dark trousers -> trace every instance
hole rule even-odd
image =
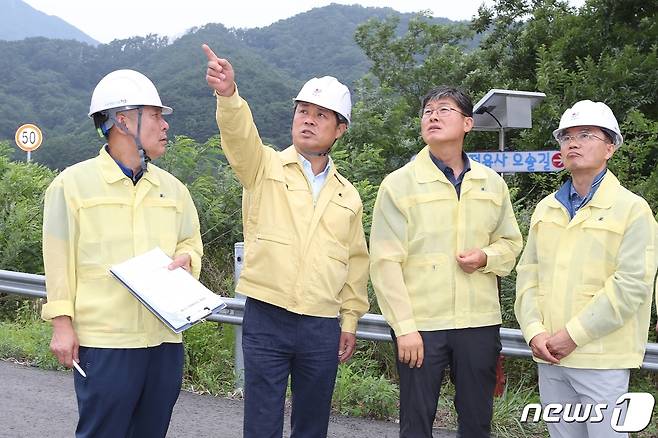
[[[242,343],[245,367],[244,420],[244,438],[282,438],[284,407],[288,379],[290,375],[292,397],[291,438],[326,438],[332,397],[338,365],[338,351],[340,328],[338,319],[307,316],[296,314],[258,300],[247,298],[245,306]]]
[[[119,438],[124,437],[145,438],[166,437],[173,408],[181,389],[183,370],[183,347],[181,343],[165,343],[156,347],[129,349],[97,348],[80,347],[79,351],[80,365],[87,375],[86,379],[74,370],[74,384],[78,402],[79,418],[76,431],[76,438]]]
[[[450,377],[455,386],[456,393],[454,403],[458,416],[458,435],[462,438],[490,437],[491,422],[493,411],[493,396],[495,385],[497,358],[501,349],[499,330],[500,325],[483,327],[420,332],[424,346],[424,360],[421,368],[411,368],[406,364],[397,361],[397,367],[400,379],[400,438],[431,438],[433,425],[445,369],[450,366]],[[397,342],[394,342],[396,358],[397,358]]]

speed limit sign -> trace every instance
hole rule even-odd
[[[18,128],[15,134],[15,141],[18,147],[24,151],[29,152],[36,150],[41,144],[43,139],[41,130],[37,126],[33,124],[24,124]]]

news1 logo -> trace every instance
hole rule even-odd
[[[604,411],[608,408],[608,404],[589,404],[585,403],[567,404],[554,403],[548,404],[542,408],[541,404],[533,403],[525,406],[521,416],[520,422],[538,422],[542,420],[547,423],[570,422],[585,423],[585,422],[598,423],[604,421]],[[645,429],[650,423],[655,402],[654,396],[649,393],[625,393],[617,399],[610,418],[611,428],[617,432],[639,432]],[[623,405],[626,404],[625,413],[625,418],[622,419]],[[530,411],[534,411],[531,417]]]

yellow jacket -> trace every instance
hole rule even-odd
[[[156,346],[164,342],[181,342],[181,336],[172,332],[154,316],[118,281],[111,276],[108,268],[158,246],[171,257],[187,252],[191,256],[193,274],[198,279],[203,251],[197,213],[187,188],[172,175],[150,163],[147,171],[135,186],[103,147],[98,156],[65,169],[56,177],[47,190],[45,197],[43,232],[43,251],[46,279],[47,301],[42,310],[42,317],[47,320],[64,315],[71,316],[81,346],[108,348],[134,348]]]
[[[249,107],[236,91],[232,97],[217,97],[217,122],[220,129],[222,148],[231,166],[244,188],[243,199],[243,221],[245,248],[245,261],[236,290],[245,295],[286,309],[294,313],[322,317],[341,317],[342,331],[354,333],[359,319],[368,309],[367,289],[368,256],[362,223],[362,204],[357,190],[332,166],[314,207],[311,188],[299,162],[297,150],[292,146],[280,152],[263,145],[253,121]]]
[[[517,293],[515,313],[527,342],[542,331],[551,334],[565,328],[578,347],[559,364],[575,368],[612,369],[633,368],[641,365],[647,340],[654,278],[657,263],[655,250],[656,240],[656,222],[646,201],[623,187],[609,169],[601,184],[590,202],[581,208],[571,221],[567,211],[552,193],[540,202],[532,215],[527,245],[517,268]]]
[[[509,274],[522,247],[522,238],[512,209],[507,186],[502,178],[493,171],[471,160],[471,170],[465,174],[461,188],[461,199],[457,198],[455,188],[431,160],[426,146],[412,162],[388,175],[381,184],[373,214],[370,242],[371,254],[371,278],[383,314],[398,336],[412,332],[474,327],[501,324],[501,316],[496,277]],[[487,254],[487,265],[471,274],[462,271],[455,259],[458,252],[478,247]]]

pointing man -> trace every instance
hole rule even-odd
[[[350,122],[351,103],[349,89],[332,77],[313,78],[304,85],[295,99],[292,126],[292,146],[280,152],[263,145],[253,121],[249,106],[238,94],[233,67],[228,61],[217,57],[207,45],[203,49],[208,59],[206,80],[217,96],[217,120],[224,152],[243,187],[243,217],[245,248],[245,263],[236,290],[247,296],[243,326],[243,349],[245,361],[245,391],[244,436],[248,438],[278,438],[282,437],[284,404],[289,375],[292,394],[292,437],[326,437],[332,396],[338,363],[347,361],[354,352],[357,321],[368,309],[367,286],[368,256],[362,224],[362,205],[358,192],[337,170],[328,154],[332,145],[346,130]]]

